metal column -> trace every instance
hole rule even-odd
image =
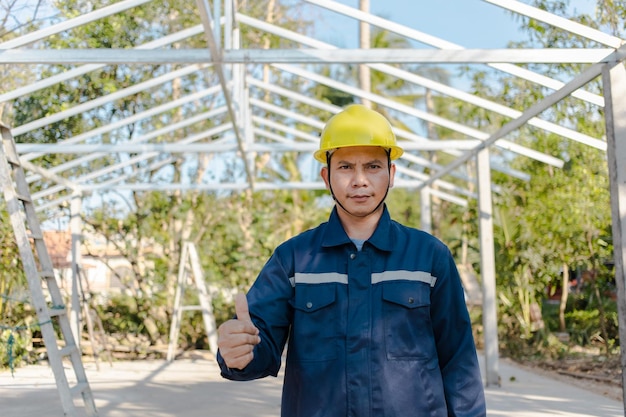
[[[623,99],[626,95],[626,68],[620,63],[614,66],[607,64],[603,71],[603,81],[605,101],[605,117],[607,141],[607,154],[610,182],[615,271],[615,278],[618,295],[618,319],[620,340],[626,341],[626,275],[625,271],[626,251],[626,103]],[[621,342],[621,360],[623,395],[623,404],[626,412],[626,345]]]
[[[420,190],[420,196],[421,208],[420,212],[421,224],[421,229],[426,232],[431,233],[432,231],[432,207],[431,202],[430,187],[425,187]]]
[[[495,261],[493,230],[493,217],[490,168],[489,149],[485,148],[477,153],[477,166],[479,201],[479,227],[482,287],[483,295],[483,313],[485,368],[485,386],[500,386],[499,365],[499,354],[497,324]]]
[[[72,196],[70,208],[71,251],[71,264],[72,272],[71,295],[71,299],[70,322],[73,334],[79,346],[82,336],[81,307],[81,284],[79,281],[81,278],[79,270],[81,267],[81,254],[82,224],[81,218],[82,206],[82,193],[74,192]]]

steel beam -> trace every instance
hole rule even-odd
[[[346,16],[367,22],[381,28],[401,35],[405,37],[439,49],[450,49],[462,50],[466,49],[459,45],[391,21],[366,13],[361,12],[357,9],[329,0],[304,0],[308,3],[315,4]],[[491,63],[487,66],[498,70],[552,89],[557,90],[563,87],[564,83],[560,81],[542,75],[510,63]],[[577,90],[571,95],[599,106],[604,106],[604,101],[602,96],[588,92],[584,90]]]
[[[236,64],[259,64],[280,63],[303,64],[322,64],[401,63],[449,65],[453,64],[524,63],[544,63],[548,64],[571,63],[587,63],[606,62],[613,49],[568,49],[558,48],[536,49],[470,49],[460,50],[404,49],[350,49],[330,50],[308,49],[251,49],[225,50],[217,54],[205,49],[181,49],[152,50],[134,49],[64,49],[44,50],[22,49],[0,49],[0,64],[25,65],[48,64],[70,65],[79,64],[105,64],[126,65],[149,64],[202,64],[211,63],[215,65]]]
[[[598,63],[593,65],[585,71],[577,76],[563,87],[555,92],[536,103],[529,108],[519,117],[506,124],[473,150],[460,157],[453,162],[446,166],[446,169],[433,174],[424,186],[430,185],[434,180],[443,176],[462,165],[472,158],[483,149],[488,147],[495,143],[500,138],[508,134],[522,126],[529,120],[563,99],[601,74],[605,64]],[[612,62],[621,62],[624,58],[624,54],[626,50],[626,46],[622,46],[621,48],[615,51]]]

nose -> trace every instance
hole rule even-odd
[[[353,178],[352,185],[355,189],[356,188],[364,186],[367,182],[367,181],[364,168],[355,168]]]

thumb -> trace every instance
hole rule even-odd
[[[243,321],[252,322],[249,312],[247,299],[245,293],[238,293],[235,298],[235,308],[237,319]]]

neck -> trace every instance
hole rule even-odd
[[[380,207],[370,214],[364,217],[359,217],[352,215],[339,206],[337,206],[337,211],[339,218],[346,233],[350,238],[367,240],[374,232],[383,213],[383,204]]]

